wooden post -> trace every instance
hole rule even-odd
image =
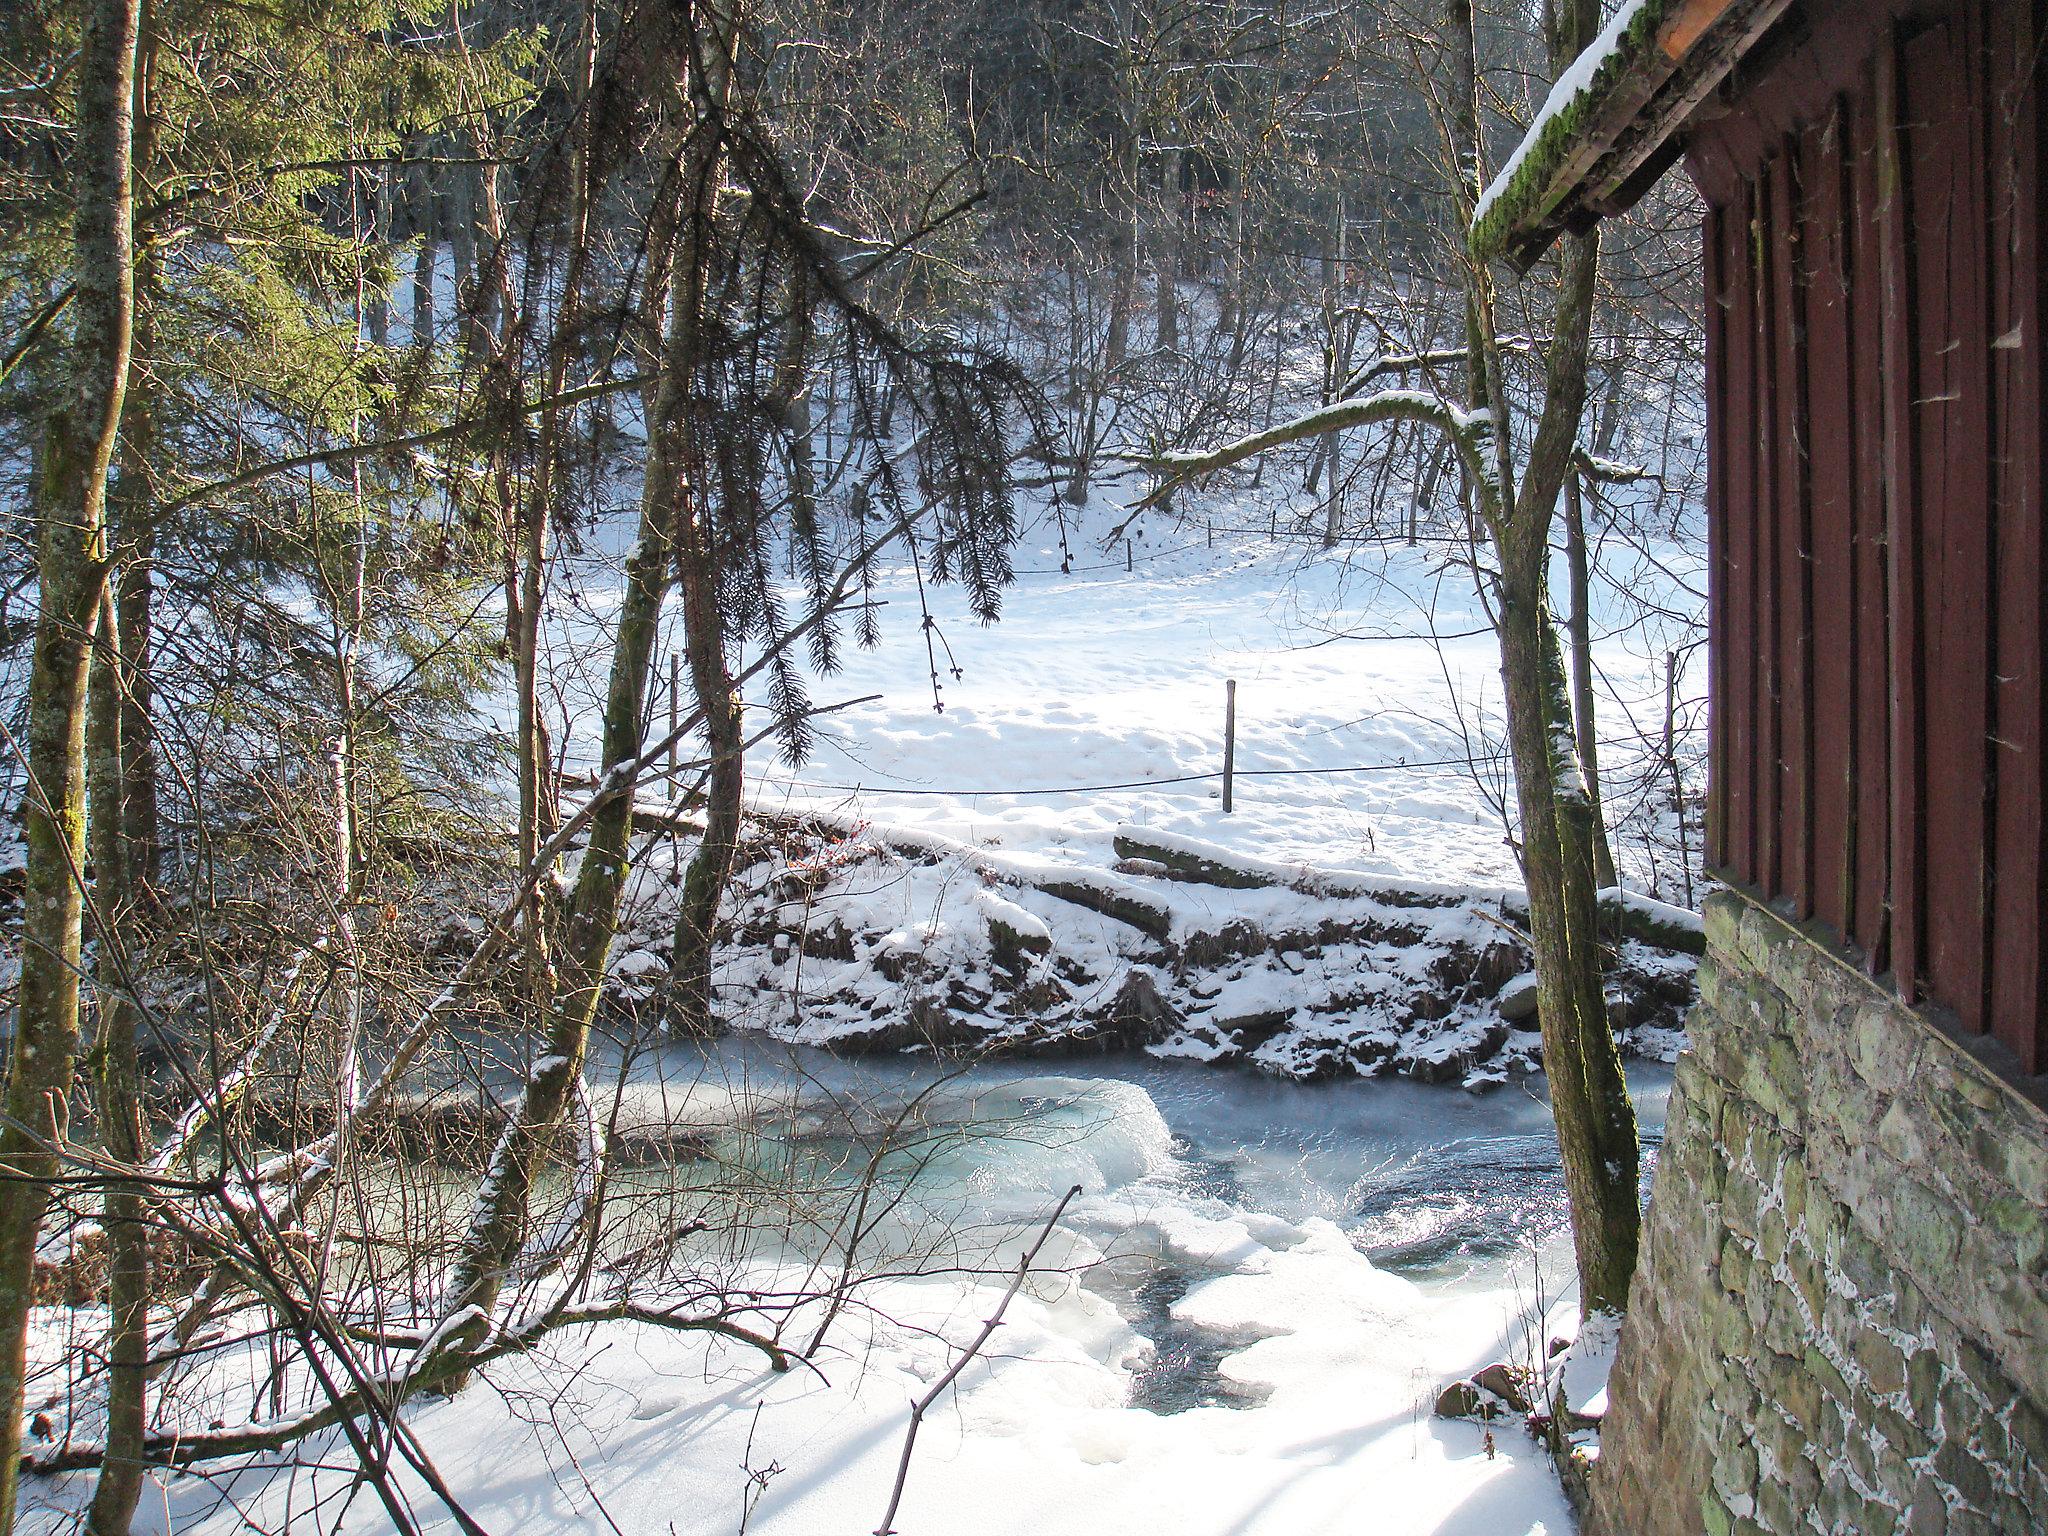
[[[1224,738],[1222,809],[1225,814],[1230,814],[1233,808],[1234,744],[1236,705],[1236,680],[1226,680],[1226,706]]]
[[[1681,876],[1685,904],[1689,909],[1693,904],[1694,896],[1691,878],[1682,779],[1675,753],[1676,651],[1668,651],[1665,660],[1666,682],[1666,711],[1664,725],[1664,753],[1671,778],[1674,812],[1676,816]]]
[[[1126,572],[1130,574],[1133,570],[1133,560],[1132,541],[1127,537],[1124,541],[1126,558]]]

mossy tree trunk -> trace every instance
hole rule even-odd
[[[742,488],[727,484],[714,504],[707,483],[688,525],[679,530],[677,560],[684,632],[692,689],[704,726],[710,766],[705,786],[705,831],[685,874],[673,939],[666,1009],[668,1028],[682,1035],[707,1035],[717,1028],[711,979],[719,913],[737,851],[744,792],[743,706],[733,679],[727,631],[719,601],[719,510],[733,515]],[[780,424],[787,453],[788,515],[794,541],[803,541],[815,527],[817,514],[808,391],[810,289],[802,267],[795,267],[788,278],[786,294],[790,319],[762,415]]]
[[[69,387],[45,431],[37,504],[39,613],[34,641],[28,728],[30,782],[24,805],[27,861],[17,1016],[0,1135],[0,1173],[9,1183],[0,1205],[0,1536],[13,1530],[25,1388],[25,1349],[37,1237],[56,1170],[77,1053],[85,819],[85,728],[88,656],[106,579],[105,518],[107,485],[127,379],[133,320],[132,175],[133,82],[140,0],[92,0],[75,66],[77,132],[71,169],[76,207]]]
[[[630,786],[612,797],[590,820],[589,837],[562,923],[543,1040],[516,1114],[494,1150],[449,1288],[448,1317],[474,1308],[474,1317],[447,1340],[455,1348],[482,1342],[527,1228],[532,1189],[554,1132],[561,1125],[580,1077],[626,879],[634,793]],[[608,772],[637,759],[644,745],[643,710],[669,571],[676,461],[672,452],[687,382],[665,376],[684,343],[667,349],[648,456],[638,541],[629,559],[602,729],[602,768]],[[680,343],[683,326],[671,324],[671,339]]]
[[[1484,412],[1494,472],[1476,488],[1499,558],[1492,586],[1535,954],[1545,1063],[1572,1221],[1582,1314],[1624,1311],[1639,1240],[1637,1126],[1605,1008],[1595,872],[1596,819],[1579,760],[1563,657],[1549,603],[1549,537],[1560,493],[1574,468],[1587,387],[1589,338],[1599,259],[1598,231],[1562,242],[1551,340],[1544,353],[1543,400],[1517,484],[1490,272],[1478,258],[1466,256],[1469,403]],[[1455,181],[1461,229],[1469,230],[1482,185],[1473,9],[1469,0],[1447,0],[1448,36],[1453,52],[1451,140],[1461,153]],[[1596,0],[1568,0],[1546,8],[1553,77],[1563,72],[1598,32]]]
[[[1638,1244],[1638,1139],[1635,1118],[1605,1006],[1594,855],[1596,819],[1576,757],[1558,633],[1543,596],[1548,542],[1519,537],[1502,547],[1497,620],[1533,944],[1539,981],[1539,1013],[1545,1064],[1570,1209],[1582,1312],[1624,1311]]]
[[[116,575],[103,599],[89,682],[87,741],[90,836],[98,950],[94,964],[97,1019],[94,1080],[101,1144],[112,1163],[141,1166],[149,1157],[138,1040],[142,1020],[131,992],[140,926],[158,874],[159,838],[150,676],[153,521],[148,472],[158,448],[150,387],[138,377],[126,391],[120,431],[120,479],[111,496]],[[103,1197],[108,1272],[107,1445],[86,1520],[90,1536],[128,1536],[143,1487],[147,1405],[151,1247],[144,1187],[115,1182]],[[151,105],[158,11],[147,5],[140,16],[135,68],[132,178],[147,185],[155,153],[157,121]],[[152,252],[135,257],[131,355],[145,377],[155,340],[152,318],[161,263]]]
[[[729,879],[739,834],[744,782],[741,706],[732,679],[719,600],[715,525],[708,496],[700,497],[689,526],[681,532],[677,559],[689,675],[703,721],[710,766],[705,788],[705,832],[685,872],[673,943],[667,1005],[668,1027],[677,1034],[706,1035],[716,1028],[711,992],[711,968],[719,909]]]

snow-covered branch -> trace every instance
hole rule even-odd
[[[1574,451],[1573,462],[1584,479],[1602,484],[1626,484],[1657,478],[1654,472],[1645,466],[1599,457],[1582,448]]]
[[[1379,379],[1440,367],[1464,367],[1469,355],[1464,346],[1382,354],[1358,368],[1346,380],[1343,393],[1346,398]],[[1530,353],[1535,345],[1529,337],[1513,336],[1500,339],[1498,349],[1504,353]]]
[[[1492,414],[1485,409],[1468,410],[1426,390],[1388,390],[1321,406],[1272,427],[1212,450],[1172,452],[1150,456],[1136,461],[1159,476],[1159,483],[1140,505],[1156,505],[1179,483],[1226,468],[1275,448],[1320,435],[1388,421],[1413,421],[1435,426],[1452,442],[1477,480],[1487,473],[1479,450],[1482,440],[1492,429]]]

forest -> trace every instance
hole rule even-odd
[[[1521,273],[1486,245],[1525,128],[1618,14],[1575,0],[17,0],[0,19],[0,1210],[0,1531],[1080,1530],[1275,1531],[1558,1532],[1636,1254],[1641,1195],[1701,943],[1706,459],[1697,204],[1672,183]],[[1471,1416],[1437,1392],[1491,1358]]]

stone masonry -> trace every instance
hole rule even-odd
[[[1735,892],[1712,896],[1691,1049],[1680,1061],[1638,1269],[1614,1373],[1588,1527],[1591,1536],[2048,1532],[2048,1115],[1948,1037],[1784,920]]]

